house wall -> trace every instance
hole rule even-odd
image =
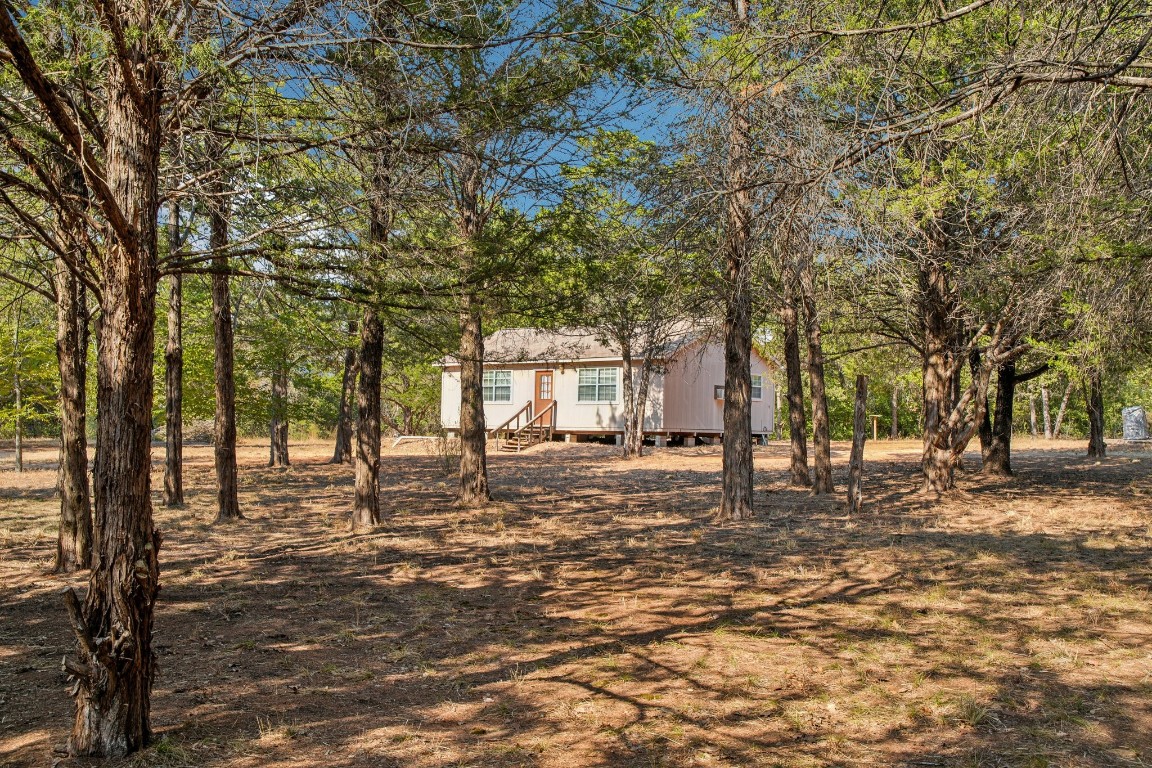
[[[623,389],[621,380],[622,367],[620,363],[582,363],[550,366],[533,366],[493,365],[488,370],[512,370],[512,394],[510,403],[485,403],[485,417],[487,429],[492,429],[502,424],[522,408],[534,395],[536,370],[552,370],[554,374],[554,396],[557,400],[556,413],[556,430],[579,432],[618,432],[623,430]],[[586,403],[578,401],[579,368],[613,367],[621,372],[617,374],[617,397],[612,403]],[[442,373],[441,423],[447,430],[459,428],[460,383],[458,368],[446,368]],[[663,376],[654,374],[651,383],[645,417],[645,430],[660,431],[663,427]]]
[[[692,345],[680,352],[667,366],[664,374],[653,374],[645,417],[645,430],[651,432],[716,434],[723,431],[723,401],[714,398],[714,387],[724,383],[724,360],[721,344]],[[492,365],[489,370],[512,370],[512,395],[509,403],[485,403],[486,427],[492,429],[504,423],[533,398],[536,370],[552,370],[554,374],[554,393],[557,400],[556,430],[560,432],[621,432],[623,428],[623,387],[618,385],[615,403],[582,403],[577,400],[580,367],[612,367],[623,370],[620,363],[582,362],[548,367],[541,365]],[[775,384],[770,366],[757,354],[752,355],[752,373],[764,376],[763,398],[752,401],[752,430],[754,434],[769,434],[773,429],[775,403]],[[459,424],[460,385],[458,368],[452,367],[442,371],[441,423],[447,429],[457,429]]]
[[[521,409],[532,398],[534,383],[534,369],[513,369],[511,401],[506,403],[484,403],[486,427],[490,429],[503,423]],[[451,369],[445,368],[442,373],[441,414],[441,424],[446,429],[458,429],[459,423],[461,390],[459,368]],[[507,370],[505,366],[499,370]]]
[[[723,431],[723,401],[714,397],[715,386],[723,385],[725,365],[722,345],[715,343],[690,345],[679,353],[667,366],[664,397],[665,413],[665,430],[676,433],[719,433]],[[752,401],[752,433],[757,434],[769,434],[773,428],[775,404],[775,383],[772,379],[770,366],[755,352],[751,362],[751,374],[763,376],[764,385],[761,399]]]

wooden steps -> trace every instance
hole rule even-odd
[[[555,412],[555,400],[537,415],[531,416],[531,401],[511,419],[492,432],[492,436],[496,439],[498,452],[520,452],[540,443],[551,440],[554,426]],[[520,417],[527,413],[528,422],[523,426],[519,426]]]

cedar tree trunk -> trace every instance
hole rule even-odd
[[[115,757],[140,749],[150,738],[150,695],[154,676],[153,613],[158,590],[160,537],[153,527],[150,487],[155,303],[158,276],[156,226],[159,202],[157,186],[161,144],[162,53],[152,50],[154,28],[164,25],[148,2],[134,2],[118,7],[119,21],[128,29],[144,30],[140,35],[127,36],[127,61],[114,61],[107,67],[105,96],[107,105],[103,207],[114,212],[105,229],[97,351],[98,426],[94,470],[94,549],[89,588],[82,607],[70,591],[69,607],[79,645],[79,659],[66,659],[65,667],[71,678],[77,713],[68,747],[70,754]],[[124,79],[130,70],[135,82],[131,84]]]
[[[1041,386],[1041,395],[1042,415],[1044,431],[1044,438],[1048,440],[1053,438],[1052,426],[1050,410],[1050,392],[1049,388],[1046,384]]]
[[[1053,439],[1058,439],[1062,428],[1067,408],[1074,386],[1074,382],[1070,379],[1067,385],[1059,407],[1053,428]]]
[[[786,298],[781,309],[781,317],[784,330],[784,350],[787,386],[791,452],[790,459],[791,485],[799,487],[809,487],[811,483],[807,461],[806,418],[804,405],[803,384],[801,368],[799,336],[799,312],[793,299]]]
[[[751,304],[752,255],[750,242],[753,201],[750,190],[746,186],[751,158],[751,125],[748,90],[730,94],[728,109],[728,138],[725,258],[724,273],[726,293],[724,328],[725,373],[723,415],[722,493],[719,519],[732,521],[750,518],[753,512],[753,456],[751,410],[751,351],[752,347]],[[738,36],[748,32],[748,9],[746,0],[733,0],[734,20],[731,30]]]
[[[864,449],[866,438],[867,377],[858,374],[856,382],[856,388],[854,404],[853,437],[849,466],[848,489],[848,502],[849,514],[856,515],[860,513],[862,506],[862,482]]]
[[[361,323],[357,401],[355,479],[355,496],[351,527],[354,532],[370,529],[380,523],[379,482],[381,439],[381,389],[384,330],[379,314],[374,309],[366,309]]]
[[[85,288],[64,259],[56,258],[55,287],[58,326],[56,347],[60,378],[61,444],[58,483],[60,498],[60,520],[54,572],[71,572],[89,567],[92,541],[92,513],[89,488],[86,434],[86,395],[88,332],[88,314]]]
[[[653,333],[647,332],[644,336],[644,347],[641,351],[642,358],[637,377],[633,357],[630,339],[623,336],[619,339],[623,356],[624,424],[623,458],[628,459],[641,457],[643,452],[644,419],[650,387],[652,369]]]
[[[460,468],[459,505],[466,508],[485,506],[490,500],[486,462],[486,429],[483,402],[483,367],[484,345],[480,303],[474,296],[465,298],[465,307],[460,316],[461,335],[459,356],[461,368],[460,449]]]
[[[1029,411],[1029,421],[1030,433],[1033,438],[1038,437],[1037,418],[1034,389],[1030,386],[1028,391]]]
[[[1089,375],[1086,387],[1086,396],[1089,425],[1089,434],[1088,457],[1101,458],[1106,457],[1106,445],[1104,439],[1104,405],[1100,371],[1093,370]]]
[[[955,483],[950,416],[954,403],[955,372],[961,367],[954,364],[952,344],[956,336],[951,327],[951,302],[946,273],[938,259],[929,259],[921,268],[919,275],[920,291],[919,303],[920,320],[924,336],[923,352],[924,430],[922,462],[923,490],[927,492],[945,492],[953,489]]]
[[[170,277],[167,322],[167,341],[165,351],[165,412],[166,434],[164,482],[164,504],[169,507],[181,506],[184,502],[182,475],[182,457],[183,353],[182,330],[182,275],[174,274]],[[169,254],[179,251],[180,243],[179,219],[180,211],[178,204],[174,202],[170,204],[168,227]]]
[[[891,416],[890,439],[895,440],[899,439],[899,384],[893,384],[891,395]]]
[[[998,372],[994,419],[991,428],[987,446],[982,452],[982,472],[986,474],[1008,476],[1012,475],[1011,460],[1012,421],[1016,380],[1016,365],[1014,361],[1003,363]]]
[[[288,379],[287,362],[286,361],[272,374],[270,385],[271,390],[269,422],[270,436],[270,453],[269,466],[289,467],[290,463],[288,449]]]
[[[210,231],[210,246],[214,254],[212,260],[211,292],[215,342],[215,357],[214,366],[215,388],[214,451],[218,503],[216,522],[243,519],[238,503],[236,443],[237,439],[234,368],[234,344],[228,269],[229,260],[224,251],[228,244],[228,230],[224,199],[218,198],[211,201],[209,207]]]
[[[810,260],[804,257],[799,269],[799,281],[803,303],[808,350],[809,383],[812,405],[814,473],[813,493],[818,494],[834,493],[830,450],[830,432],[820,325]]]
[[[19,302],[17,302],[13,338],[13,358],[14,362],[12,380],[14,399],[14,469],[16,473],[23,473],[23,462],[22,400],[22,384],[20,374],[20,363],[22,359],[20,348],[20,309]]]
[[[357,357],[355,348],[349,347],[346,351],[342,381],[341,398],[339,407],[338,420],[333,458],[331,463],[351,463],[353,455],[352,450],[352,405],[356,395]],[[348,328],[350,335],[357,335],[357,325],[355,321],[349,321]]]

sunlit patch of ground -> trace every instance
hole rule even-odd
[[[155,508],[164,539],[156,640],[161,665],[152,708],[158,739],[145,753],[114,765],[165,766],[843,766],[1130,766],[1152,763],[1152,513],[1149,508],[1151,454],[1116,445],[1106,461],[1083,460],[1081,444],[1018,440],[1012,480],[962,476],[958,493],[939,502],[917,494],[917,445],[882,441],[869,445],[865,515],[850,520],[842,496],[815,498],[786,486],[786,444],[757,450],[758,518],[749,524],[716,525],[720,448],[661,449],[626,463],[607,446],[555,444],[489,459],[496,503],[477,513],[452,508],[453,479],[432,446],[405,446],[384,457],[386,523],[372,535],[350,536],[351,469],[327,464],[329,444],[292,443],[292,469],[267,469],[267,448],[254,443],[241,449],[242,522],[214,527],[211,449],[188,446],[185,509]],[[47,575],[54,546],[54,448],[41,443],[26,456],[32,471],[17,477],[0,451],[0,766],[51,766],[52,747],[65,739],[72,712],[58,664],[71,643],[58,591],[83,579]],[[848,446],[836,445],[837,481],[843,489]]]

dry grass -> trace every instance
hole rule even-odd
[[[210,450],[187,448],[189,504],[182,510],[156,509],[164,540],[157,638],[161,670],[153,700],[158,742],[124,765],[143,766],[825,766],[1130,766],[1152,764],[1152,629],[1148,455],[1120,450],[1102,463],[1080,459],[1081,445],[1022,442],[1014,460],[1020,476],[1008,481],[966,477],[956,495],[937,504],[916,494],[914,444],[882,442],[869,447],[866,516],[847,519],[842,498],[814,498],[784,486],[785,446],[758,450],[759,518],[747,525],[713,525],[720,459],[717,448],[669,449],[627,464],[606,447],[554,445],[490,460],[496,503],[478,514],[452,509],[452,484],[433,448],[409,447],[385,457],[388,522],[371,536],[349,535],[350,469],[323,464],[329,445],[293,444],[293,469],[265,469],[263,445],[242,449],[243,523],[213,527]],[[53,448],[39,445],[24,476],[0,473],[0,766],[45,766],[69,726],[70,706],[58,667],[70,641],[57,591],[70,580],[45,574],[54,544]]]

